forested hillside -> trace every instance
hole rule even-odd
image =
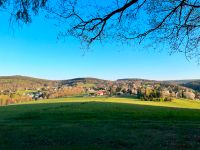
[[[43,87],[46,87],[51,86],[49,87],[56,86],[58,83],[58,81],[54,81],[41,79],[29,77],[21,76],[3,76],[1,77],[0,78],[0,90],[10,90],[14,91],[18,90],[33,89],[39,89]]]
[[[194,81],[183,84],[181,85],[189,88],[190,88],[199,92],[200,92],[200,80],[196,81]]]
[[[196,91],[200,92],[200,80],[199,79],[196,79],[192,80],[176,80],[164,81],[164,83],[172,84],[176,84],[184,87],[190,88]]]

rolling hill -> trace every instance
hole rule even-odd
[[[174,80],[164,81],[164,83],[172,84],[176,84],[184,87],[190,88],[196,91],[200,92],[200,80],[198,79],[193,79],[189,80]]]
[[[0,90],[5,90],[9,89],[14,90],[20,90],[27,89],[31,88],[31,89],[35,88],[35,89],[48,86],[56,86],[58,83],[58,81],[53,81],[49,80],[41,79],[30,77],[15,75],[17,76],[1,76],[0,79]]]
[[[136,82],[145,83],[158,83],[166,85],[176,85],[188,88],[190,88],[199,92],[200,92],[200,80],[194,79],[196,80],[173,80],[163,81],[149,80],[145,79],[131,78],[119,79],[115,81],[99,79],[97,78],[77,78],[65,80],[49,80],[36,78],[24,76],[17,75],[15,76],[1,76],[0,79],[0,90],[10,89],[15,90],[27,89],[31,88],[31,89],[35,88],[35,89],[43,87],[54,87],[59,85],[62,86],[66,85],[69,86],[79,85],[86,86],[92,86],[103,85],[108,86],[109,84],[124,83],[132,83]]]
[[[71,86],[81,84],[95,84],[93,85],[101,84],[105,84],[109,82],[114,82],[112,81],[106,80],[95,78],[76,78],[72,79],[66,80],[57,81],[62,85],[67,85]]]
[[[200,80],[195,80],[197,81],[193,81],[182,84],[181,85],[185,87],[190,88],[199,92],[200,92]]]

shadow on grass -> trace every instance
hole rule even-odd
[[[49,103],[31,104],[13,105],[1,108],[0,109],[0,116],[2,119],[11,121],[32,121],[36,120],[53,121],[108,121],[112,120],[117,121],[162,121],[164,122],[171,121],[177,122],[178,121],[185,121],[183,122],[191,121],[200,122],[200,109],[182,108],[171,107],[157,106],[137,104],[133,104],[110,102],[105,102],[91,101],[89,102],[71,102]]]
[[[171,150],[182,149],[195,150],[200,147],[200,110],[196,109],[174,108],[133,104],[102,102],[93,101],[89,102],[72,102],[50,103],[36,104],[16,105],[0,108],[0,149],[46,149],[59,150],[74,149],[79,150],[97,149],[114,150],[118,149],[128,150],[132,149],[139,150],[158,150],[160,149],[165,150],[169,149]]]

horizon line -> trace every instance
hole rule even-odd
[[[94,77],[90,76],[80,77],[69,78],[61,79],[51,79],[40,77],[25,75],[7,75],[3,76],[5,75],[0,75],[0,79],[2,77],[18,77],[16,76],[21,77],[26,77],[38,79],[45,80],[55,81],[68,80],[76,79],[81,78],[90,78],[103,80],[114,81],[127,79],[128,80],[134,79],[138,80],[142,80],[157,81],[175,81],[188,80],[192,80],[190,81],[196,80],[200,80],[200,79],[195,79],[197,78],[193,79],[192,78],[186,79],[166,79],[158,80],[145,78],[129,77],[115,79],[113,80],[114,79],[109,79]]]

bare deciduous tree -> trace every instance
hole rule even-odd
[[[131,42],[134,40],[141,42],[145,39],[152,42],[153,40],[156,44],[165,43],[170,46],[171,52],[183,52],[188,59],[195,58],[200,59],[200,1],[198,0],[112,0],[103,3],[99,0],[90,0],[86,1],[82,0],[57,0],[56,2],[44,0],[13,0],[11,4],[9,0],[0,0],[0,6],[6,8],[12,8],[12,16],[14,15],[15,19],[22,22],[27,23],[31,22],[31,16],[38,13],[41,8],[47,12],[49,16],[57,20],[59,24],[63,24],[65,29],[62,33],[63,36],[71,35],[78,38],[89,46],[96,41],[101,41],[107,39],[118,40],[121,42]]]

